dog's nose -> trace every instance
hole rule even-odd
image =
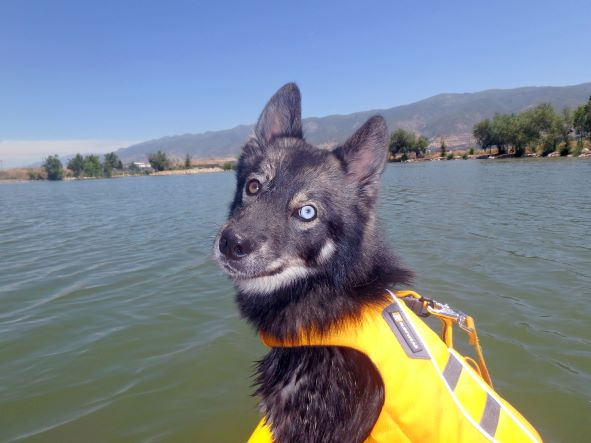
[[[219,249],[221,253],[230,259],[238,260],[248,255],[252,250],[252,245],[250,241],[241,238],[231,229],[225,229],[222,233],[219,243]]]

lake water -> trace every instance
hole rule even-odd
[[[241,320],[233,303],[233,288],[209,257],[215,231],[224,219],[234,186],[234,176],[229,173],[52,183],[43,182],[0,185],[0,441],[56,442],[244,442],[257,420],[256,401],[250,397],[252,363],[266,352],[252,331]],[[449,303],[475,317],[495,387],[535,425],[548,442],[589,442],[591,425],[591,161],[579,159],[528,159],[504,161],[462,161],[388,165],[385,173],[378,211],[389,238],[417,276],[415,287],[420,293]]]

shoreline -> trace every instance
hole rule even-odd
[[[464,158],[460,155],[455,155],[450,159],[443,157],[413,158],[403,161],[399,159],[388,160],[387,164],[406,163],[415,163],[458,160],[486,160],[543,159],[554,159],[573,158],[582,159],[591,158],[591,152],[585,152],[578,156],[568,155],[569,156],[550,155],[545,157],[537,155],[525,155],[521,157],[515,157],[507,154],[499,156],[491,155],[474,155]],[[72,177],[66,177],[60,181],[69,182],[91,180],[118,179],[124,178],[137,177],[165,176],[188,175],[228,172],[233,172],[233,170],[226,170],[220,167],[212,167],[185,169],[177,169],[154,172],[147,174],[125,174],[115,175],[111,177],[82,177],[78,178]],[[46,182],[51,180],[43,179],[37,180],[31,179],[9,178],[0,178],[0,185],[5,184],[31,183],[34,182]]]
[[[178,169],[154,172],[147,174],[125,174],[115,175],[111,177],[64,177],[64,179],[58,181],[69,182],[95,180],[116,179],[136,177],[166,176],[181,175],[209,174],[210,173],[229,172],[220,167],[210,167],[206,168]],[[46,182],[51,180],[44,179],[34,180],[32,179],[7,178],[3,179],[0,179],[0,184],[32,183],[33,182]]]
[[[439,161],[462,160],[505,160],[534,159],[579,158],[591,158],[591,151],[588,151],[576,156],[571,154],[564,156],[559,155],[557,152],[546,156],[543,156],[535,154],[526,154],[520,157],[518,157],[512,154],[503,154],[499,155],[489,154],[478,154],[470,155],[465,158],[461,155],[454,155],[453,158],[439,157],[410,158],[406,160],[402,160],[401,158],[389,159],[387,163],[407,163],[424,162]]]

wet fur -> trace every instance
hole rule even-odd
[[[255,130],[255,136],[244,148],[237,167],[237,189],[228,221],[222,228],[214,246],[216,257],[235,281],[237,290],[236,299],[241,313],[257,330],[281,339],[293,337],[303,330],[324,332],[345,319],[356,318],[364,306],[384,302],[386,289],[410,281],[411,273],[400,266],[386,245],[374,215],[380,176],[384,167],[386,127],[382,117],[373,117],[343,145],[331,151],[318,149],[302,139],[299,90],[290,83],[278,91],[265,108]],[[275,442],[356,442],[365,440],[376,421],[384,401],[383,384],[378,372],[366,356],[352,349],[333,347],[273,348],[257,366],[257,393],[261,398],[261,410],[270,423]],[[256,244],[256,250],[242,261],[234,262],[225,259],[216,249],[222,232],[230,227]],[[318,208],[318,219],[311,223],[299,222],[293,217],[297,207],[310,201]],[[245,195],[244,186],[253,176],[262,181],[264,189],[255,198]]]

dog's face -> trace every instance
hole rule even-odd
[[[386,158],[386,125],[381,117],[372,117],[343,145],[331,151],[317,148],[305,142],[302,133],[299,90],[295,84],[288,84],[279,90],[267,104],[255,128],[255,136],[245,145],[237,167],[237,188],[228,219],[217,235],[214,245],[214,257],[233,280],[241,293],[251,295],[268,295],[314,276],[347,272],[343,266],[360,253],[363,238],[373,226],[373,208],[377,195],[379,180]]]

